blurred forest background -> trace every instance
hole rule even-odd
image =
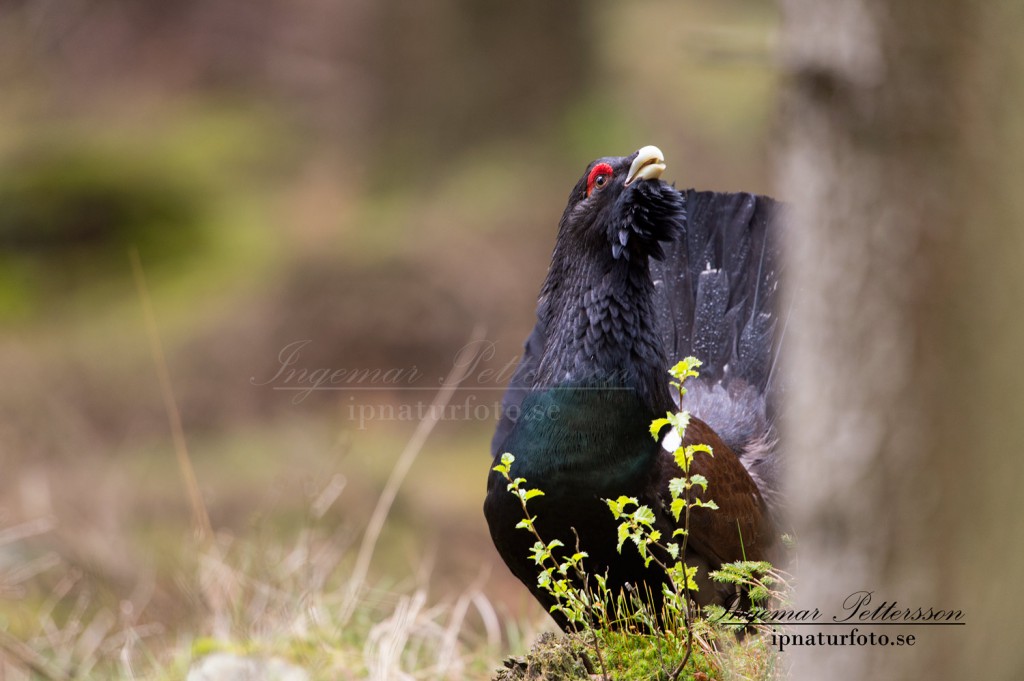
[[[40,611],[59,629],[69,622],[95,622],[99,639],[128,625],[142,627],[152,654],[210,632],[186,487],[179,472],[128,252],[138,248],[199,488],[222,550],[245,544],[272,552],[314,526],[348,546],[357,543],[387,477],[418,423],[396,408],[428,403],[475,327],[495,346],[486,366],[497,371],[515,359],[527,331],[566,195],[589,160],[656,144],[667,154],[667,178],[682,187],[767,192],[776,72],[777,11],[768,0],[483,3],[474,1],[188,0],[170,3],[130,0],[5,0],[0,6],[0,622],[13,638],[41,640]],[[543,615],[494,554],[480,510],[500,380],[457,392],[450,403],[485,406],[444,419],[426,443],[389,513],[368,580],[383,589],[409,582],[426,583],[432,600],[456,599],[472,583],[509,620],[543,622]],[[417,389],[318,390],[305,397],[272,388],[283,348],[304,341],[295,369],[417,369]],[[69,658],[98,648],[79,636],[69,643]]]

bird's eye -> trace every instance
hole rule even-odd
[[[607,185],[614,173],[612,167],[606,163],[600,163],[593,168],[588,177],[586,195],[588,198],[595,189],[600,189]]]

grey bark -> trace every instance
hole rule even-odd
[[[786,426],[792,506],[799,544],[798,605],[845,617],[843,599],[856,590],[874,591],[872,606],[896,600],[901,608],[962,609],[966,626],[894,627],[858,623],[860,633],[915,635],[914,647],[793,647],[787,653],[796,679],[1024,679],[1023,625],[1024,587],[1018,566],[1024,564],[1024,512],[1019,501],[1024,483],[1024,366],[1018,358],[1024,344],[1024,55],[1020,42],[1024,5],[1008,0],[977,4],[968,0],[784,0],[784,62],[788,75],[780,118],[785,137],[779,156],[780,193],[796,205],[787,245],[787,276],[793,304],[785,342],[789,387]],[[795,627],[792,633],[849,633],[850,627]]]

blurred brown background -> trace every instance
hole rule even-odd
[[[427,403],[473,329],[481,324],[496,352],[486,366],[498,370],[514,358],[527,331],[566,195],[589,160],[656,144],[667,154],[667,178],[683,186],[768,193],[767,163],[776,77],[776,11],[767,0],[516,3],[227,0],[164,2],[127,0],[6,0],[0,7],[0,612],[16,634],[60,588],[89,592],[88,608],[130,603],[172,633],[200,625],[189,576],[194,559],[188,497],[177,467],[128,253],[137,247],[146,274],[172,383],[204,502],[218,535],[274,543],[315,522],[355,541],[416,422],[399,409]],[[497,390],[459,390],[451,402],[486,407],[446,418],[429,438],[393,506],[373,564],[374,579],[399,581],[425,575],[439,598],[479,578],[500,611],[529,618],[540,613],[494,555],[480,511]],[[317,390],[304,399],[273,387],[282,348],[306,340],[294,369],[418,370],[417,390]],[[311,518],[311,506],[331,484],[342,492],[322,517]]]

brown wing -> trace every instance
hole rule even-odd
[[[697,453],[691,465],[691,474],[701,474],[709,481],[706,492],[697,487],[690,491],[697,499],[714,501],[718,509],[695,508],[691,511],[688,547],[705,557],[721,563],[743,560],[769,560],[769,549],[772,545],[775,532],[763,499],[755,483],[735,454],[710,427],[698,419],[692,417],[683,444],[705,444],[711,447],[714,454]],[[659,473],[664,513],[669,514],[670,496],[668,488],[669,480],[683,476],[670,453],[664,452],[660,462]],[[683,515],[677,523],[667,514],[672,525],[682,527]]]

